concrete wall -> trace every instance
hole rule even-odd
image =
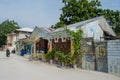
[[[120,40],[110,40],[112,41],[108,41],[107,45],[108,59],[108,73],[114,74],[120,76]]]

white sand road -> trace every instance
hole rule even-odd
[[[38,61],[30,61],[27,59],[23,57],[19,56],[15,54],[11,54],[11,56],[7,58],[5,55],[5,52],[0,52],[0,80],[120,80],[120,77],[119,77],[109,74],[98,72],[85,70],[77,69],[64,69],[66,68],[61,69],[57,67],[54,65],[52,65]]]

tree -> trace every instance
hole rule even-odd
[[[60,28],[65,26],[67,25],[63,23],[65,22],[61,21],[59,22],[56,24],[54,24],[56,25],[52,27],[54,28]]]
[[[116,10],[118,11],[108,10],[110,9],[104,9],[103,12],[104,17],[105,17],[110,25],[111,25],[113,29],[116,33],[116,34],[120,36],[120,11]]]
[[[7,20],[3,21],[0,25],[0,48],[1,46],[6,44],[6,39],[7,39],[6,35],[14,31],[14,30],[19,28],[19,25],[17,24],[18,23],[13,20]]]
[[[99,16],[103,16],[107,19],[108,23],[112,26],[113,30],[119,35],[120,35],[120,11],[115,11],[108,9],[103,9],[101,8],[102,6],[99,0],[62,0],[62,1],[64,5],[61,10],[62,10],[62,12],[59,19],[61,20],[59,22],[55,24],[54,28],[64,27],[66,25],[72,24],[78,22],[86,20]]]
[[[89,2],[88,0],[63,0],[64,7],[60,10],[62,10],[62,14],[60,16],[60,22],[58,22],[55,26],[56,28],[60,26],[61,23],[61,28],[63,24],[66,25],[73,24],[73,23],[89,19],[98,16],[96,15],[100,15],[101,9],[98,9],[101,5],[99,1],[97,0],[93,0]]]

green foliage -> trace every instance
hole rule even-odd
[[[78,22],[90,19],[96,17],[100,16],[104,16],[107,20],[110,25],[111,25],[115,32],[119,35],[120,33],[120,11],[115,11],[107,9],[102,9],[101,6],[100,0],[62,0],[62,1],[64,5],[61,10],[62,10],[62,12],[59,19],[61,20],[59,22],[55,24],[54,28],[58,28],[63,27],[66,25],[72,24]]]
[[[46,60],[48,60],[52,59],[52,56],[50,51],[49,51],[44,55]]]
[[[6,41],[6,36],[1,34],[0,35],[0,47],[5,44],[6,44],[5,39]]]
[[[65,58],[64,52],[60,51],[56,51],[55,56],[56,58],[57,56],[58,61],[63,62],[64,62]]]
[[[76,64],[76,57],[74,55],[70,54],[71,53],[65,54],[65,53],[61,51],[56,51],[54,48],[52,51],[48,51],[46,55],[45,53],[44,56],[47,61],[54,60],[55,60],[61,63],[65,63],[66,66],[70,66],[71,65]]]
[[[100,10],[96,10],[101,6],[100,1],[96,0],[89,1],[87,0],[63,0],[64,7],[62,7],[61,11],[62,9],[62,14],[60,16],[60,22],[58,22],[55,26],[56,28],[63,27],[62,25],[64,24],[65,25],[73,24],[74,23],[85,20],[95,17],[99,15]]]
[[[73,55],[69,53],[70,54],[66,54],[64,58],[64,61],[67,66],[76,64],[76,61],[74,60],[76,60],[74,56],[75,55]]]
[[[71,60],[71,56],[70,58],[71,54],[66,54],[64,60],[64,61],[67,67],[68,66],[72,63],[70,62]]]
[[[53,60],[55,55],[56,51],[54,48],[52,51],[49,51],[44,55],[47,60]]]
[[[75,54],[71,56],[72,61],[75,61],[74,63],[76,63],[76,60],[78,57],[81,58],[82,58],[81,48],[80,41],[82,38],[82,33],[83,33],[81,29],[80,29],[77,31],[76,32],[72,31],[71,31],[67,29],[66,31],[70,34],[73,39],[74,53]]]
[[[62,20],[60,23],[59,21],[56,25],[55,23],[55,27],[54,25],[53,28],[58,28],[66,26],[66,25]]]
[[[109,24],[111,25],[113,29],[116,33],[116,34],[120,36],[120,11],[116,10],[118,11],[108,10],[110,9],[105,9],[104,11],[103,9],[103,14],[106,19],[107,19]]]
[[[6,20],[0,24],[0,48],[1,46],[6,44],[6,35],[14,31],[14,30],[19,28],[19,26],[15,21],[11,20]]]

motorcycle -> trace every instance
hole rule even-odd
[[[8,48],[6,51],[6,57],[10,57],[10,52]]]

